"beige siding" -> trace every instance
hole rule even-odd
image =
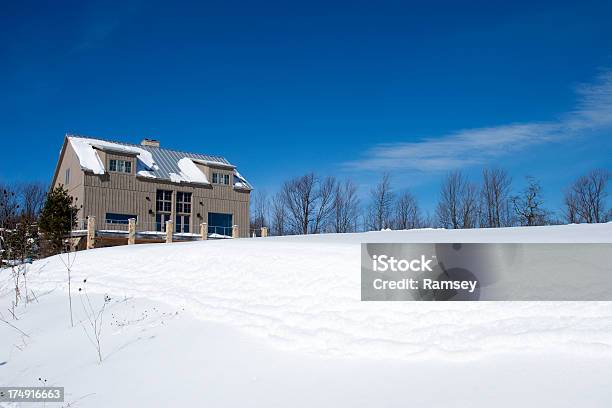
[[[212,182],[212,175],[209,166],[199,163],[195,163],[197,168],[205,174],[209,182]]]
[[[60,154],[60,158],[56,172],[53,187],[59,187],[61,184],[75,200],[76,206],[80,208],[84,201],[84,174],[82,170],[77,156],[70,143],[65,143]],[[66,172],[70,172],[69,180],[66,184]],[[83,218],[83,212],[79,210],[78,218]]]
[[[238,225],[240,230],[240,236],[247,237],[249,226],[249,192],[236,190],[231,186],[216,185],[210,186],[197,186],[185,184],[179,184],[142,178],[127,174],[112,173],[99,176],[93,174],[85,173],[85,201],[84,216],[96,216],[98,229],[127,229],[126,225],[108,224],[104,221],[106,213],[115,213],[136,215],[138,219],[138,230],[155,230],[156,193],[158,189],[173,191],[172,210],[172,220],[175,220],[176,191],[192,192],[192,209],[190,221],[190,232],[199,232],[199,224],[208,220],[208,212],[217,212],[233,214],[233,223]],[[196,217],[199,212],[200,218]]]

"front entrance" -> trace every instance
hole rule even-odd
[[[232,219],[232,214],[215,213],[208,212],[208,234],[216,234],[212,236],[232,237],[232,227],[233,226]]]

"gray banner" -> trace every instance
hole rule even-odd
[[[420,300],[459,301],[530,300],[554,301],[573,300],[612,301],[612,244],[513,244],[497,243],[493,244],[467,243],[412,244],[404,243],[370,243],[361,245],[361,299],[365,301],[410,301]]]
[[[0,402],[64,402],[64,387],[0,387]]]

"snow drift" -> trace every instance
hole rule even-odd
[[[611,242],[612,224],[484,230],[451,231],[437,230],[393,231],[356,234],[226,240],[168,244],[155,244],[92,250],[77,253],[73,271],[74,328],[70,326],[65,268],[60,257],[39,260],[27,272],[30,303],[21,302],[11,326],[0,321],[0,386],[32,386],[41,384],[66,387],[66,402],[45,406],[112,407],[193,407],[198,406],[361,407],[450,406],[489,407],[545,406],[566,407],[609,407],[612,402],[608,381],[612,376],[612,302],[360,302],[360,242]],[[102,364],[87,334],[87,303],[99,308],[108,293],[110,297],[102,330]],[[7,317],[6,307],[15,298],[9,269],[0,270],[0,313]],[[87,286],[88,297],[76,289]]]
[[[372,303],[360,302],[360,242],[612,242],[612,224],[459,231],[431,230],[395,231],[355,234],[334,234],[305,237],[292,237],[195,242],[166,245],[155,244],[92,250],[79,253],[73,272],[74,280],[88,279],[89,291],[148,299],[192,312],[199,319],[221,323],[264,339],[273,347],[330,356],[342,356],[362,358],[462,357],[519,350],[524,351],[556,350],[561,352],[608,354],[612,351],[612,302],[492,302],[446,303],[390,302]],[[29,284],[42,289],[66,288],[66,271],[60,259],[55,257],[34,263],[29,276]]]

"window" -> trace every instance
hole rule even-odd
[[[191,205],[191,201],[192,193],[188,192],[176,192],[176,209],[175,232],[179,233],[183,233],[190,232],[190,223]]]
[[[106,223],[111,224],[129,224],[129,219],[133,218],[134,219],[138,218],[134,215],[124,214],[110,213],[106,213],[106,218],[105,216]]]
[[[172,191],[162,190],[157,190],[156,197],[156,212],[171,212],[172,200]]]
[[[109,171],[114,172],[127,173],[131,173],[132,164],[131,161],[112,159],[110,159],[109,164]]]
[[[166,231],[166,227],[165,223],[170,220],[170,214],[163,213],[160,213],[156,214],[156,231],[164,232]]]
[[[232,214],[216,213],[209,212],[208,215],[208,234],[216,234],[228,236],[232,236]]]
[[[176,197],[176,212],[179,213],[185,213],[190,214],[191,212],[191,196],[192,194],[188,192],[177,192]]]
[[[66,169],[65,174],[65,185],[68,185],[70,182],[70,169],[68,169],[70,168]]]
[[[229,174],[225,174],[213,172],[212,176],[213,182],[213,184],[217,184],[230,185],[230,176]]]
[[[164,190],[157,190],[156,195],[156,231],[165,232],[165,222],[171,220],[172,200],[172,191]]]
[[[177,215],[176,218],[176,223],[175,232],[180,233],[186,233],[190,232],[189,230],[189,226],[190,216],[188,215]]]

